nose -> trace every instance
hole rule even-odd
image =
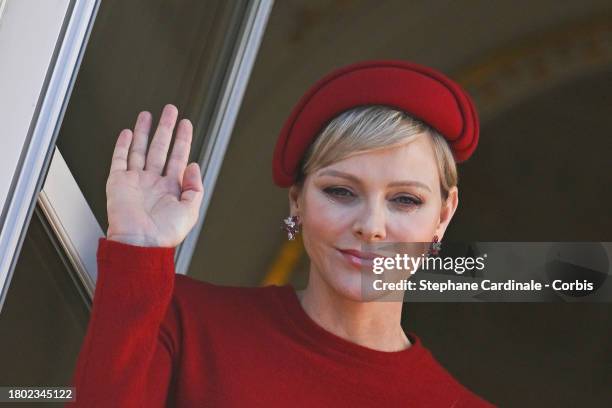
[[[386,215],[384,207],[378,204],[370,204],[365,206],[354,222],[353,229],[354,234],[363,241],[368,242],[386,240]]]

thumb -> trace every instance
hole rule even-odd
[[[181,188],[182,190],[180,198],[180,203],[186,206],[191,210],[197,213],[203,196],[203,185],[199,165],[194,162],[187,166],[183,174],[183,178]]]

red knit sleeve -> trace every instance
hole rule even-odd
[[[97,252],[98,276],[89,324],[72,379],[72,384],[75,388],[76,402],[66,405],[72,407],[165,407],[172,370],[172,347],[160,327],[172,297],[175,276],[174,263],[174,248],[156,247],[140,247],[100,238]]]

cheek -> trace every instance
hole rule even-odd
[[[309,194],[304,202],[303,213],[303,226],[301,231],[304,247],[309,257],[311,263],[315,265],[317,270],[322,271],[333,270],[333,262],[337,259],[329,255],[334,251],[333,248],[343,241],[342,236],[348,231],[350,231],[350,212],[346,208],[341,209],[339,205],[332,202],[325,196],[321,194]]]
[[[439,212],[434,205],[425,205],[414,211],[410,212],[403,212],[394,213],[390,218],[388,236],[389,239],[396,242],[429,242],[436,229],[439,218]]]
[[[316,237],[320,238],[327,237],[331,238],[337,236],[350,227],[351,214],[351,210],[345,206],[333,202],[322,193],[312,192],[305,203],[304,208],[304,224],[305,226],[304,233],[312,237]]]

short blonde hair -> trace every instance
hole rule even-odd
[[[302,159],[296,184],[301,185],[307,175],[321,168],[358,153],[385,148],[407,143],[417,135],[424,132],[431,137],[434,153],[440,176],[440,185],[442,196],[446,200],[450,188],[457,185],[458,179],[456,163],[451,150],[444,137],[434,129],[420,120],[414,118],[402,111],[380,105],[366,105],[350,109],[342,113],[330,121],[326,127],[321,131]]]

